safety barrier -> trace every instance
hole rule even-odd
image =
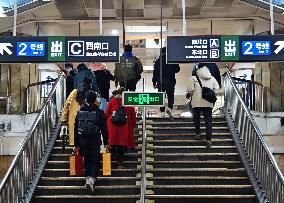
[[[232,133],[245,166],[251,179],[258,198],[260,202],[284,203],[284,179],[282,174],[278,167],[276,162],[263,137],[241,95],[234,81],[231,76],[228,70],[224,77],[225,97],[225,104],[224,108],[229,128],[234,132]]]
[[[55,126],[59,129],[58,124],[59,116],[60,112],[63,107],[65,99],[65,89],[60,89],[65,82],[64,74],[61,72],[39,113],[14,159],[0,186],[0,202],[7,203],[29,202],[31,195],[40,176],[41,168],[43,168],[48,155],[48,151],[52,149],[52,141],[55,141],[56,135],[54,132]]]

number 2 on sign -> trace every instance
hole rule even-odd
[[[19,46],[19,48],[23,48],[19,51],[19,54],[17,55],[24,56],[28,54],[26,53],[25,52],[25,51],[27,47],[28,46],[24,43],[21,43]]]
[[[251,50],[253,46],[251,42],[246,42],[244,45],[244,47],[247,47],[248,44],[248,48],[245,50],[244,55],[253,55],[253,52],[249,50]]]

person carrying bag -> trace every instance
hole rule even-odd
[[[219,89],[219,85],[215,78],[211,74],[209,70],[206,66],[204,66],[197,70],[196,76],[192,76],[189,80],[189,82],[187,90],[190,96],[192,97],[191,102],[193,110],[193,117],[196,135],[195,135],[194,139],[198,140],[202,139],[200,127],[200,116],[201,112],[203,113],[205,122],[206,130],[206,141],[207,147],[211,147],[212,143],[211,141],[212,133],[212,110],[213,106],[216,101],[215,91]]]

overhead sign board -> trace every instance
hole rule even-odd
[[[284,35],[270,35],[266,36],[183,36],[167,37],[167,63],[180,63],[203,62],[222,62],[231,61],[238,62],[279,61],[284,61]]]
[[[21,62],[119,62],[119,36],[102,36],[70,37],[50,36],[52,37],[0,37],[0,62],[14,63]]]
[[[154,92],[149,93],[141,92],[142,93],[134,92],[123,92],[122,98],[124,99],[122,101],[124,106],[164,106],[164,99],[165,97],[164,92],[152,93]]]

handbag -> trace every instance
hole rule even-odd
[[[77,155],[72,155],[74,156],[70,156],[70,176],[83,176],[84,174],[84,163],[83,156]]]
[[[217,100],[217,98],[215,92],[211,89],[207,87],[203,86],[202,85],[202,84],[196,72],[196,77],[199,83],[201,88],[202,88],[202,98],[208,101],[209,102],[214,104]]]
[[[106,150],[102,155],[102,160],[103,164],[101,165],[103,165],[102,169],[103,173],[104,176],[108,176],[111,175],[111,152],[110,154],[108,150]]]

